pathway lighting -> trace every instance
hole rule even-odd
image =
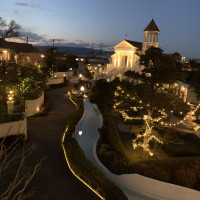
[[[80,130],[79,131],[79,135],[81,136],[83,132]]]
[[[84,86],[83,87],[82,85],[80,89],[82,93],[84,90]]]

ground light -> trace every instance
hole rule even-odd
[[[84,86],[83,87],[82,85],[80,89],[82,93],[84,90]]]
[[[67,164],[69,168],[73,175],[83,183],[91,190],[98,196],[100,197],[100,199],[104,200],[106,199],[102,196],[95,190],[82,179],[81,179],[71,167],[70,163],[67,156],[65,148],[63,142],[64,144],[65,137],[69,127],[67,127],[63,135],[62,142],[62,146],[64,153]]]

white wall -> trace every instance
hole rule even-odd
[[[17,121],[11,122],[0,124],[0,138],[7,136],[15,135],[19,134],[23,134],[25,135],[25,139],[27,139],[27,118],[24,118],[24,120]]]
[[[200,192],[195,190],[180,186],[160,181],[146,177],[136,174],[126,174],[122,175],[118,175],[117,180],[120,184],[133,191],[135,191],[145,195],[149,196],[158,200],[199,200],[200,198]]]
[[[55,78],[60,78],[67,77],[67,72],[55,72],[54,75]]]
[[[63,77],[61,78],[57,78],[49,79],[47,83],[47,85],[53,85],[60,84],[64,82],[64,78]]]
[[[42,94],[39,98],[32,100],[25,100],[25,112],[27,117],[35,115],[38,111],[37,112],[37,108],[39,108],[44,102],[44,93],[42,93]]]

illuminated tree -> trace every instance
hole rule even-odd
[[[174,110],[174,103],[175,92],[174,85],[178,78],[182,77],[182,74],[177,64],[180,54],[175,53],[170,55],[164,54],[162,49],[153,47],[150,47],[145,53],[145,55],[141,55],[140,59],[140,63],[143,67],[141,74],[129,71],[124,74],[130,79],[135,80],[139,79],[143,82],[137,86],[137,95],[142,103],[140,104],[146,112],[143,116],[139,117],[144,120],[145,129],[142,133],[137,135],[133,142],[133,148],[141,147],[151,156],[153,156],[153,152],[150,147],[150,142],[154,141],[162,144],[162,140],[157,136],[153,130],[153,127],[160,122],[162,119],[168,117],[164,110]],[[123,113],[124,117],[128,118],[128,116]]]

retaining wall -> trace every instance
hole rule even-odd
[[[32,100],[25,100],[25,112],[27,117],[29,117],[34,115],[40,110],[38,110],[40,107],[44,102],[44,93],[42,93],[42,94],[39,98]]]
[[[25,116],[24,120],[17,121],[11,122],[0,124],[0,138],[7,136],[15,135],[19,134],[23,134],[25,135],[25,139],[27,139],[27,119]]]

